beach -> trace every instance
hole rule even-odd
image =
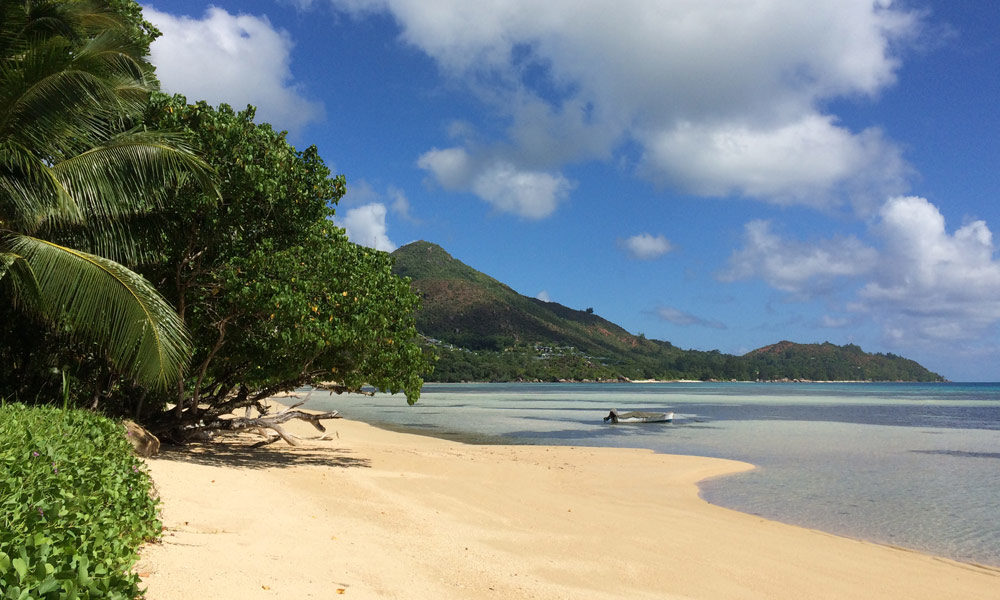
[[[972,565],[778,523],[708,504],[699,497],[697,481],[752,469],[749,463],[612,448],[473,445],[380,429],[347,419],[328,422],[327,440],[305,423],[295,422],[287,428],[304,439],[296,448],[280,442],[252,450],[247,446],[260,438],[248,434],[234,440],[167,451],[147,462],[162,501],[163,542],[147,545],[137,566],[150,600],[192,598],[348,598],[818,598],[995,598],[1000,587],[1000,569]]]

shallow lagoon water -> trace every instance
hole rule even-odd
[[[658,452],[731,458],[756,464],[757,470],[702,483],[702,495],[712,503],[785,522],[843,535],[905,547],[965,561],[1000,566],[1000,384],[829,384],[674,383],[668,384],[427,384],[418,404],[409,407],[401,396],[338,396],[310,389],[299,390],[313,409],[339,409],[345,416],[388,428],[409,429],[465,441],[649,448]],[[674,424],[608,425],[601,420],[611,408],[675,411]]]

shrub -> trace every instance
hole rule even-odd
[[[150,496],[151,482],[141,462],[134,457],[123,426],[92,412],[10,404],[0,407],[0,599],[134,598],[140,595],[138,576],[131,571],[141,541],[158,536],[157,501]]]

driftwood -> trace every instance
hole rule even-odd
[[[158,438],[140,425],[131,420],[125,420],[123,424],[126,430],[126,434],[128,441],[132,444],[134,453],[141,457],[151,457],[158,454],[160,446],[160,442]]]
[[[336,410],[323,413],[310,413],[297,409],[304,401],[292,405],[274,415],[262,414],[256,417],[249,417],[219,418],[206,423],[201,423],[188,427],[183,434],[186,439],[210,439],[220,433],[232,433],[248,430],[255,430],[266,437],[265,430],[271,430],[278,436],[258,444],[261,445],[282,439],[291,445],[299,445],[296,436],[288,433],[282,428],[282,424],[295,419],[308,421],[318,430],[325,433],[326,429],[321,420],[343,418]]]
[[[363,395],[372,397],[376,392],[349,387],[336,382],[325,381],[313,383],[313,386],[317,389],[328,391],[338,394],[350,393]]]

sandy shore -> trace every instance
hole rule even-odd
[[[1000,569],[980,567],[781,524],[707,504],[698,497],[697,481],[752,468],[747,464],[716,459],[660,455],[640,450],[523,446],[475,446],[376,429],[360,422],[330,421],[332,440],[308,440],[295,449],[281,442],[250,451],[237,442],[165,453],[147,462],[163,500],[164,542],[146,547],[137,568],[147,587],[148,600],[357,598],[458,599],[656,598],[660,599],[805,598],[996,599],[1000,591]],[[316,438],[317,432],[301,422],[291,429],[306,438]]]

